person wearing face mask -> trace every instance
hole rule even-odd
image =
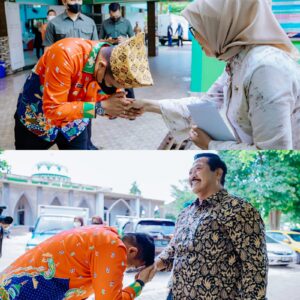
[[[190,24],[190,31],[207,56],[226,62],[226,67],[223,72],[206,93],[202,93],[200,97],[191,97],[183,99],[173,99],[145,101],[144,111],[150,111],[161,113],[166,124],[175,138],[181,142],[189,137],[200,149],[221,150],[300,149],[300,67],[298,63],[300,57],[300,53],[280,26],[273,13],[268,2],[264,0],[197,0],[192,2],[183,10],[182,14]],[[199,109],[204,103],[211,104],[217,108],[222,116],[235,134],[235,141],[224,141],[215,139],[193,124],[188,104],[199,105]],[[135,103],[139,103],[138,98]]]
[[[49,21],[47,28],[44,42],[44,46],[47,47],[51,46],[54,43],[64,38],[72,37],[75,38],[81,38],[89,40],[98,40],[97,28],[95,23],[92,19],[81,13],[82,0],[63,0],[63,3],[66,9],[62,14],[60,14],[55,18]]]
[[[49,11],[48,9],[47,16],[47,23],[44,23],[41,28],[41,31],[43,43],[44,43],[46,31],[48,23],[49,22],[55,18],[56,16],[56,11],[52,9],[50,9]]]
[[[125,40],[134,36],[134,32],[131,24],[129,20],[121,16],[121,8],[119,3],[111,3],[109,6],[109,12],[110,18],[104,21],[101,27],[100,35],[100,39],[108,42],[112,44],[116,45],[125,41]],[[128,99],[129,98],[134,99],[135,97],[133,89],[126,89]]]
[[[97,28],[94,20],[81,13],[82,0],[63,0],[63,4],[64,4],[66,8],[65,12],[59,15],[55,19],[51,21],[47,27],[46,34],[44,42],[45,50],[47,50],[49,46],[61,39],[70,37],[74,37],[82,38],[90,40],[98,40]],[[88,150],[97,150],[98,148],[93,144],[91,139],[92,133],[92,124],[90,121],[87,127],[88,135]]]
[[[21,256],[0,274],[0,285],[1,299],[28,300],[42,300],[46,299],[61,300],[71,299],[76,300],[83,300],[94,294],[96,300],[132,300],[140,295],[144,286],[148,282],[149,274],[153,267],[147,267],[153,264],[155,255],[155,247],[153,238],[147,234],[139,233],[128,233],[121,239],[114,228],[106,226],[84,226],[62,232],[46,240]],[[142,267],[146,267],[129,286],[123,287],[123,278],[126,267]]]
[[[127,88],[149,86],[153,84],[144,43],[144,35],[140,34],[115,47],[107,43],[71,38],[64,39],[51,46],[41,58],[25,82],[23,90],[19,96],[15,118],[15,149],[31,150],[38,149],[48,149],[55,144],[61,149],[68,150],[87,150],[87,142],[88,138],[87,127],[90,119],[107,116],[111,118],[118,117],[133,119],[142,112],[138,109],[132,108],[133,100],[127,99],[121,88]]]

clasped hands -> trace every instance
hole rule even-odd
[[[143,268],[138,274],[137,273],[135,277],[136,281],[137,279],[141,280],[145,283],[146,283],[152,280],[156,273],[161,270],[164,269],[164,266],[161,260],[157,259],[154,264],[148,267]]]
[[[144,111],[143,107],[137,104],[134,99],[132,99],[126,98],[126,92],[121,91],[123,92],[117,92],[109,97],[107,100],[101,102],[102,107],[105,111],[106,114],[113,118],[119,117],[127,119],[133,120],[142,115]]]

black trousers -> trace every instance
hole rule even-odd
[[[178,41],[177,45],[179,46],[183,46],[183,38],[182,37],[178,37]]]
[[[49,142],[44,140],[28,130],[20,121],[18,117],[15,114],[15,150],[46,150],[55,144],[57,145],[60,150],[88,150],[88,133],[87,128],[78,136],[71,141],[69,141],[65,138],[61,132],[58,133],[57,137],[54,142]]]

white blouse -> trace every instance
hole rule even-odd
[[[196,102],[209,101],[217,102],[219,108],[230,124],[237,138],[237,142],[212,140],[209,144],[209,149],[216,150],[239,149],[300,149],[300,67],[286,52],[271,46],[257,46],[246,48],[233,58],[224,72],[203,97],[194,97],[172,100],[160,100],[160,106],[164,121],[176,139],[181,140],[187,138],[192,122],[187,104]]]

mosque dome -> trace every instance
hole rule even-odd
[[[41,180],[41,179],[49,181],[68,182],[72,179],[68,176],[68,170],[66,167],[59,164],[54,163],[45,161],[42,162],[40,162],[35,165],[34,173],[32,176],[33,179],[37,179]]]

